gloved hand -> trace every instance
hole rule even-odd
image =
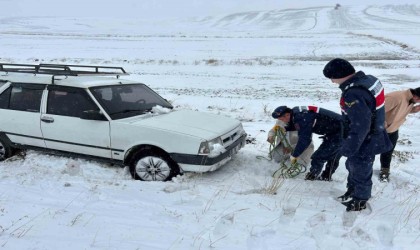
[[[290,161],[292,165],[295,165],[297,163],[298,159],[298,157],[296,157],[290,156]]]
[[[284,128],[278,125],[275,125],[273,128],[274,131],[276,132],[280,130],[281,131],[284,133],[286,132]]]
[[[274,142],[274,136],[270,136],[267,138],[267,142],[272,143]]]

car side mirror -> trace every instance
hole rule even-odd
[[[79,118],[86,120],[106,120],[105,116],[98,110],[85,110],[87,111],[83,111],[81,117]]]

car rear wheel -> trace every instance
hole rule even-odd
[[[133,178],[137,180],[148,181],[166,181],[170,180],[175,176],[179,174],[179,167],[166,153],[151,149],[145,149],[137,152],[133,157],[129,165],[131,174]]]
[[[11,156],[12,149],[11,148],[0,136],[0,161],[2,161]]]

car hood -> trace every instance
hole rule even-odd
[[[199,137],[208,140],[213,139],[231,131],[240,125],[240,121],[225,116],[188,110],[184,110],[180,111],[174,111],[164,114],[148,117],[143,116],[130,118],[123,121],[119,120],[121,122],[127,123],[134,126],[144,126],[158,129],[172,132],[185,134],[187,135]]]

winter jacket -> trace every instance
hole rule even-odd
[[[311,144],[312,140],[312,133],[320,135],[329,135],[334,134],[341,133],[342,127],[342,119],[341,115],[331,111],[313,106],[303,106],[299,107],[293,107],[291,115],[291,120],[285,130],[292,131],[297,130],[298,132],[299,139],[294,151],[292,154],[293,157],[299,157],[306,148]]]
[[[384,127],[385,120],[384,101],[384,94],[382,85],[378,79],[370,75],[365,75],[361,70],[352,77],[344,82],[339,86],[342,91],[342,95],[340,101],[343,117],[344,133],[344,137],[341,154],[347,157],[349,157],[359,153],[364,154],[379,154],[388,151],[392,146]],[[367,144],[367,148],[369,152],[358,152],[362,144]]]
[[[398,130],[401,125],[405,122],[407,115],[413,110],[414,103],[410,102],[413,96],[410,90],[409,90],[391,92],[385,95],[385,127],[388,133],[392,133]]]

